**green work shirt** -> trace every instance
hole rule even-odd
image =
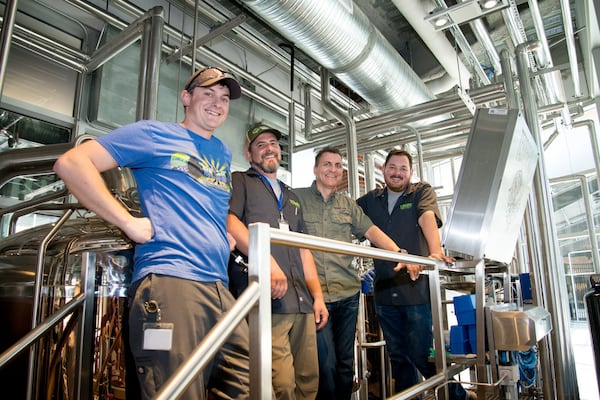
[[[361,239],[367,231],[373,224],[354,200],[347,196],[339,193],[334,193],[326,202],[316,186],[314,181],[312,186],[293,190],[299,198],[308,234],[335,240],[350,242],[356,238]],[[319,251],[312,251],[315,261],[324,297],[326,303],[340,301],[357,293],[360,289],[360,279],[358,273],[353,264],[353,256]]]

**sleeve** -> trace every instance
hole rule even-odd
[[[443,224],[437,203],[437,197],[435,192],[432,187],[428,183],[419,190],[418,211],[418,217],[420,217],[424,212],[429,211],[433,211],[436,221],[437,228],[441,228]]]
[[[365,213],[358,203],[352,199],[348,199],[349,205],[352,215],[352,233],[358,238],[362,238],[367,231],[374,225],[372,221]]]
[[[150,125],[142,121],[135,123],[126,125],[118,128],[109,133],[98,138],[97,140],[115,159],[120,167],[132,167],[132,168],[144,166],[144,162],[148,160],[153,156],[155,147],[151,132]]]
[[[246,188],[244,176],[246,176],[241,172],[236,171],[232,173],[232,191],[229,203],[229,212],[237,217],[244,222],[244,213],[246,202]]]

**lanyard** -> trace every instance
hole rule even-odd
[[[280,183],[278,179],[277,181],[278,185],[279,184],[280,188],[280,192],[279,196],[276,196],[272,186],[271,183],[268,178],[263,175],[259,173],[260,177],[267,186],[267,187],[271,189],[272,192],[276,199],[279,212],[282,216],[283,204],[283,189]]]

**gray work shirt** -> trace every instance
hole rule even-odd
[[[299,198],[308,233],[312,235],[346,242],[350,242],[355,238],[361,239],[373,223],[352,198],[340,193],[335,193],[326,201],[317,189],[315,181],[311,187],[297,189],[293,190]],[[315,261],[324,297],[326,303],[340,301],[357,293],[360,289],[360,279],[357,271],[352,264],[353,256],[319,251],[312,251]]]

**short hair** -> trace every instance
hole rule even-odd
[[[408,158],[409,162],[409,166],[412,170],[413,166],[413,161],[412,157],[408,151],[399,149],[393,149],[387,154],[384,165],[385,167],[392,156],[405,156]]]
[[[331,153],[339,155],[342,157],[341,151],[337,148],[331,146],[327,146],[318,151],[315,157],[315,164],[313,165],[317,166],[322,155],[326,153]]]

